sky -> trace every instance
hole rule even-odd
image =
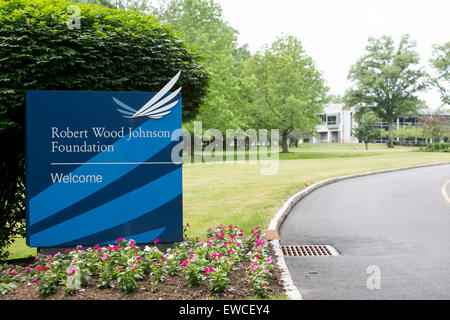
[[[240,44],[248,44],[251,51],[256,52],[262,45],[271,43],[282,33],[298,36],[308,54],[314,59],[318,68],[323,74],[331,93],[343,95],[350,84],[347,80],[348,70],[364,53],[368,38],[374,36],[390,35],[397,40],[404,34],[408,33],[417,43],[417,51],[421,57],[421,63],[432,73],[428,60],[432,57],[432,45],[449,41],[450,19],[449,20],[450,0],[337,0],[215,0],[223,7],[223,17],[240,34],[238,40]],[[439,95],[435,89],[419,95],[433,109],[440,105]]]

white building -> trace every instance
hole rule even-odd
[[[344,110],[344,104],[329,104],[324,107],[324,114],[319,115],[322,120],[322,124],[318,125],[316,128],[314,136],[310,139],[300,139],[300,142],[325,143],[359,143],[358,139],[354,137],[352,132],[357,126],[354,117],[355,109],[353,108]],[[397,119],[394,123],[394,130],[408,125],[414,127],[418,124],[420,117],[433,115],[432,111],[428,110],[420,110],[418,116],[411,116]],[[389,125],[385,122],[380,120],[380,124],[376,127],[387,130]],[[422,140],[417,138],[411,143],[426,143],[430,142],[429,139]],[[386,141],[380,137],[374,142],[378,143],[385,143]],[[450,123],[450,113],[444,113],[443,116],[449,119],[449,125]],[[448,137],[442,140],[447,141]],[[400,141],[397,137],[396,141]]]
[[[320,115],[323,122],[316,127],[316,133],[312,140],[313,143],[358,143],[358,139],[353,136],[352,131],[357,125],[354,120],[354,109],[344,110],[343,108],[344,104],[330,104],[324,107],[324,113]]]

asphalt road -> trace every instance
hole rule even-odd
[[[375,175],[346,180],[323,187],[313,192],[294,207],[280,228],[280,244],[331,244],[340,252],[341,256],[331,257],[284,257],[295,284],[305,299],[450,299],[450,203],[448,199],[450,192],[450,165],[444,165]]]

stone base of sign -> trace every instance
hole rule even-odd
[[[74,250],[78,249],[75,246],[71,247],[43,247],[37,248],[37,252],[38,254],[49,255],[53,255],[59,252],[62,253],[67,250]],[[167,249],[172,248],[174,248],[175,243],[158,243],[156,246],[163,252],[167,251]],[[136,244],[136,247],[137,246],[143,250],[146,246],[155,246],[155,244],[153,243],[145,243],[143,244]],[[81,249],[85,249],[91,247],[93,247],[93,245],[91,246],[86,245]],[[109,246],[107,245],[102,245],[105,246]]]

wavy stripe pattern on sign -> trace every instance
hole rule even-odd
[[[46,229],[82,214],[87,211],[91,210],[112,200],[158,179],[167,174],[179,168],[181,164],[167,164],[163,165],[157,165],[158,167],[150,169],[147,165],[141,165],[133,169],[126,174],[110,184],[68,207],[28,227],[28,234],[32,235]],[[175,143],[171,143],[157,154],[146,161],[150,162],[159,162],[169,158]]]
[[[57,238],[65,242],[69,242],[78,238],[83,238],[118,226],[125,225],[130,222],[149,212],[156,210],[177,197],[180,196],[178,188],[171,187],[177,185],[182,178],[181,173],[181,168],[176,170],[158,179],[139,188],[127,193],[122,196],[84,213],[80,215],[37,233],[29,236],[30,243],[38,243],[42,246],[49,246],[53,245],[53,239]],[[142,199],[139,201],[134,201],[137,199]],[[156,227],[152,225],[152,228]]]

